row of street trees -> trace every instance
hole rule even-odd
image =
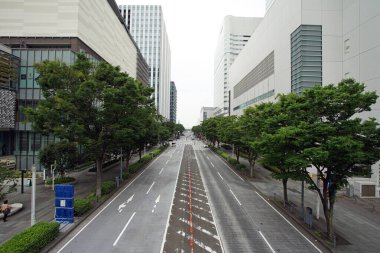
[[[333,221],[334,207],[337,191],[347,185],[349,177],[358,176],[369,176],[371,172],[371,166],[380,159],[380,131],[379,124],[372,118],[365,120],[357,118],[358,113],[371,110],[371,105],[375,104],[377,97],[376,92],[366,92],[364,84],[358,83],[351,79],[344,79],[337,85],[317,86],[304,91],[302,95],[290,94],[278,96],[276,102],[263,103],[245,110],[242,116],[217,117],[206,120],[199,126],[193,128],[194,132],[203,136],[214,145],[220,142],[234,144],[237,160],[241,149],[247,153],[250,164],[250,175],[252,176],[255,163],[258,159],[262,163],[274,168],[273,177],[283,182],[284,202],[288,202],[287,189],[287,183],[289,179],[304,181],[308,183],[309,187],[317,192],[321,200],[326,221],[328,237],[332,240],[334,235],[333,228]],[[321,189],[306,170],[310,167],[314,167],[318,173],[317,177],[322,183]]]
[[[22,108],[34,130],[46,136],[54,135],[63,141],[48,145],[41,153],[41,163],[50,165],[56,159],[61,171],[69,168],[77,157],[74,153],[80,148],[80,153],[88,159],[96,162],[97,179],[96,194],[99,198],[101,194],[102,166],[105,160],[110,156],[119,154],[122,149],[125,160],[125,170],[127,171],[130,158],[135,150],[139,150],[141,158],[141,152],[147,144],[164,143],[175,132],[167,126],[168,124],[161,116],[157,115],[152,97],[153,90],[149,87],[121,72],[119,67],[115,67],[105,62],[94,63],[83,54],[78,54],[74,64],[70,65],[57,61],[45,61],[34,66],[40,75],[37,80],[45,100],[39,101],[37,108]]]

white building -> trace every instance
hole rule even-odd
[[[380,31],[380,1],[362,0],[299,0],[285,1],[275,0],[230,69],[229,80],[232,91],[231,114],[241,115],[244,109],[255,104],[275,100],[276,95],[280,93],[301,92],[306,88],[318,84],[324,85],[338,82],[347,77],[352,77],[361,82],[365,83],[368,91],[379,91],[380,77]],[[380,122],[380,99],[372,108],[372,111],[361,114],[362,118],[375,117]],[[372,179],[379,187],[379,163],[372,167],[373,171]]]
[[[155,90],[155,102],[158,113],[168,119],[170,118],[170,91],[171,69],[171,51],[161,6],[157,5],[120,5],[119,8],[121,13],[125,20],[128,29],[136,42],[142,54],[146,60],[149,66],[149,78],[150,84]]]
[[[200,121],[199,119],[200,123],[201,123],[206,120],[212,117],[214,117],[214,116],[213,112],[214,114],[215,107],[202,107],[200,113]]]
[[[260,18],[242,17],[226,16],[223,21],[222,27],[220,31],[218,42],[214,58],[214,104],[215,110],[214,114],[217,116],[222,115],[230,115],[230,90],[228,76],[229,68],[245,45],[252,34],[262,19]]]

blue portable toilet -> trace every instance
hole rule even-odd
[[[56,209],[55,210],[55,218],[56,222],[63,223],[73,223],[74,221],[74,186],[72,185],[66,184],[64,185],[56,185],[55,188],[55,196],[56,194],[55,205]]]

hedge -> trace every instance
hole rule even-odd
[[[116,187],[116,185],[114,181],[109,180],[102,182],[101,189],[102,196],[103,195],[107,194],[113,191]]]
[[[59,223],[51,222],[53,223],[45,222],[39,222],[33,226],[26,229],[13,237],[2,245],[0,247],[0,252],[5,253],[37,253],[48,244],[55,239],[58,234],[59,230]]]
[[[90,198],[85,198],[83,199],[79,198],[74,200],[74,215],[77,216],[81,216],[85,213],[92,208],[92,207],[91,203]]]
[[[55,184],[61,184],[73,182],[75,181],[75,178],[71,177],[64,177],[62,178],[56,178],[54,181]],[[52,185],[52,179],[50,179],[46,181],[46,184],[51,185]]]

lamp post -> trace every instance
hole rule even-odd
[[[36,183],[36,168],[34,164],[32,166],[32,189],[31,206],[31,226],[35,225],[36,221],[35,214],[35,207]]]
[[[123,159],[122,155],[123,157],[122,146],[121,148],[120,163],[120,181],[122,181],[122,177],[123,167]]]

